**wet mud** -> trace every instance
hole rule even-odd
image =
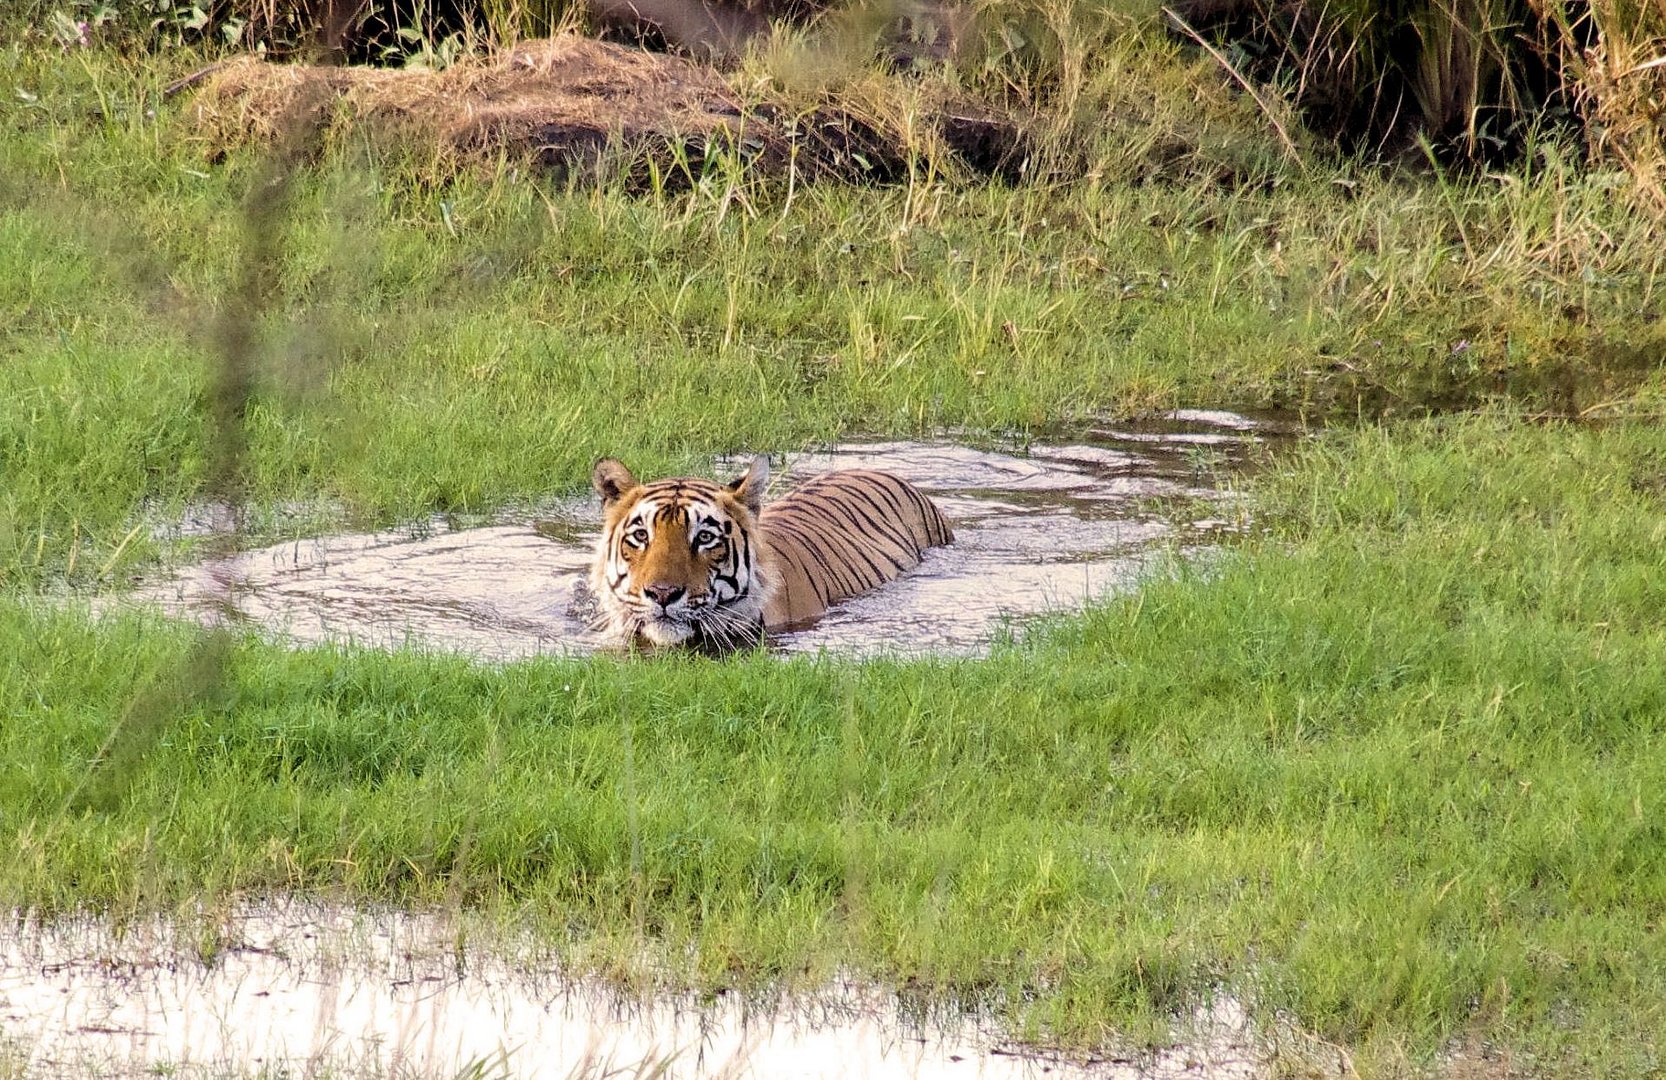
[[[1010,1040],[987,1012],[928,1006],[871,984],[844,980],[810,993],[750,999],[734,993],[632,997],[593,980],[572,977],[537,947],[505,940],[487,947],[443,913],[371,912],[298,901],[245,905],[196,927],[151,920],[116,928],[92,919],[9,919],[0,925],[0,1054],[30,1076],[152,1077],[157,1076],[506,1077],[953,1078],[1204,1078],[1240,1080],[1271,1075],[1271,1044],[1256,1031],[1239,1002],[1223,997],[1176,1019],[1182,1039],[1166,1049],[1093,1054],[1050,1053]]]

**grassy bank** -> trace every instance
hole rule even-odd
[[[183,626],[130,618],[96,624],[74,606],[159,555],[151,530],[209,492],[214,380],[250,255],[244,197],[263,165],[248,151],[211,164],[164,84],[192,63],[6,46],[15,93],[0,108],[0,828],[15,856],[0,867],[0,904],[133,912],[299,888],[368,901],[459,902],[532,925],[585,963],[629,976],[648,955],[666,976],[709,984],[816,978],[842,966],[948,993],[1002,998],[1021,1021],[1073,1044],[1158,1031],[1176,1007],[1222,986],[1353,1051],[1362,1070],[1394,1075],[1484,1045],[1527,1073],[1632,1076],[1661,1068],[1666,860],[1662,856],[1666,507],[1659,229],[1616,197],[1619,180],[1545,143],[1516,172],[1463,178],[1375,173],[1323,158],[1223,172],[1233,141],[1192,140],[1187,168],[1117,167],[1067,184],[772,188],[718,181],[675,196],[551,188],[510,172],[444,181],[347,139],[297,177],[261,261],[244,482],[262,528],[296,505],[378,522],[572,492],[603,452],[651,474],[733,448],[788,448],[839,434],[1004,429],[1043,435],[1092,416],[1174,405],[1281,405],[1369,423],[1331,436],[1259,486],[1259,534],[1204,571],[1182,570],[977,663],[536,662],[489,670],[446,657],[281,649],[246,639],[205,647]],[[1177,110],[1220,90],[1194,69],[1138,68]]]
[[[729,448],[785,448],[852,430],[907,432],[957,427],[1045,431],[1092,415],[1179,404],[1282,405],[1347,415],[1413,413],[1507,399],[1530,411],[1606,415],[1657,408],[1663,390],[1659,231],[1615,196],[1613,177],[1578,169],[1553,145],[1517,175],[1450,181],[1294,165],[1254,186],[1222,186],[1211,176],[1140,182],[1138,176],[1025,188],[928,182],[885,190],[702,187],[684,195],[637,199],[606,188],[569,194],[509,177],[432,186],[401,166],[346,146],[297,180],[270,252],[274,284],[258,316],[248,469],[254,502],[339,501],[376,520],[487,507],[579,486],[596,455],[620,454],[650,473]],[[169,64],[132,69],[103,54],[57,55],[11,48],[19,85],[36,99],[8,101],[0,171],[6,197],[0,223],[0,463],[0,581],[112,578],[149,553],[144,535],[127,536],[145,506],[167,513],[202,492],[217,321],[233,302],[245,252],[243,196],[259,167],[248,155],[210,166],[188,133],[189,99],[160,99]]]
[[[815,979],[843,966],[964,996],[1003,993],[1026,1021],[1073,1042],[1151,1030],[1195,995],[1224,986],[1347,1047],[1368,1070],[1394,1074],[1452,1043],[1499,1046],[1518,1067],[1546,1075],[1639,1075],[1658,1066],[1666,986],[1663,726],[1666,722],[1666,589],[1656,556],[1666,538],[1666,439],[1650,426],[1574,432],[1486,420],[1348,437],[1269,482],[1261,497],[1276,527],[1204,573],[1181,572],[984,662],[897,665],[799,661],[536,662],[488,671],[453,658],[232,647],[221,686],[177,709],[191,639],[182,629],[130,621],[100,627],[11,599],[0,614],[0,810],[17,846],[0,879],[7,902],[143,910],[295,888],[372,901],[466,902],[531,924],[589,964],[641,977],[644,953],[673,978],[719,984]],[[88,764],[124,714],[144,752],[117,747],[89,783]]]

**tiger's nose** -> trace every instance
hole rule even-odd
[[[683,586],[656,584],[644,586],[643,591],[649,598],[663,607],[668,607],[682,597],[686,591]]]

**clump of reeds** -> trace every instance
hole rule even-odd
[[[978,0],[972,35],[957,57],[957,77],[992,97],[1014,101],[1039,118],[1040,141],[1064,167],[1060,171],[1113,181],[1208,180],[1235,186],[1254,183],[1304,159],[1312,148],[1287,101],[1246,84],[1223,79],[1217,59],[1187,53],[1187,45],[1154,33],[1155,5],[1139,3],[1084,4],[1073,0]]]
[[[1525,0],[1337,0],[1324,4],[1301,0],[1178,0],[1164,11],[1178,34],[1214,42],[1234,68],[1286,92],[1310,127],[1348,150],[1385,158],[1420,152],[1422,142],[1446,159],[1493,161],[1518,149],[1545,116],[1567,109],[1567,89],[1560,75],[1559,24]]]
[[[1660,205],[1666,162],[1661,120],[1666,107],[1666,0],[1187,0],[1177,0],[1164,10],[1178,36],[1211,45],[1230,70],[1284,91],[1310,128],[1350,151],[1388,159],[1429,154],[1448,162],[1485,166],[1512,159],[1546,137],[1582,136],[1594,157],[1612,159],[1626,167],[1653,201]]]
[[[1575,83],[1575,102],[1585,125],[1586,144],[1595,158],[1616,160],[1632,176],[1634,190],[1652,207],[1666,213],[1666,0],[1589,0],[1586,15],[1592,32],[1586,45],[1567,56],[1567,68]],[[1573,26],[1569,0],[1540,0],[1563,25]],[[1580,35],[1567,32],[1563,41],[1577,41]]]

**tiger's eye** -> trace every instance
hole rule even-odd
[[[645,529],[641,528],[636,528],[627,534],[626,539],[635,546],[642,546],[646,545],[649,539],[649,535]]]
[[[697,534],[695,538],[695,545],[702,547],[713,543],[718,539],[718,534],[713,530],[709,528],[703,528]]]

